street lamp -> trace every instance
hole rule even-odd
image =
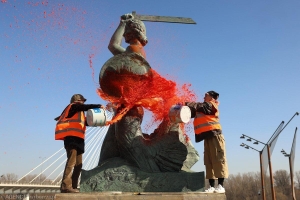
[[[253,140],[256,141],[252,144],[257,144],[262,143],[260,144],[266,145],[266,144],[258,140],[244,134],[241,134],[243,135],[239,138],[243,139],[247,138],[246,142],[247,141],[251,141],[250,142]]]
[[[286,157],[290,157],[290,154],[287,154],[282,148],[281,153]]]
[[[251,137],[244,134],[242,135],[248,139],[246,140],[251,142],[252,140],[256,141],[252,144],[257,144],[259,143],[265,145],[265,147],[267,147],[268,154],[270,177],[271,185],[272,195],[272,199],[274,200],[276,199],[275,194],[274,182],[272,169],[271,158],[270,145],[267,144]],[[258,150],[253,148],[248,145],[247,146],[248,148],[244,147],[247,149],[249,149],[249,147],[254,150],[259,152],[260,168],[261,178],[262,196],[264,200],[266,199],[266,195],[264,187],[264,176],[262,160],[262,156],[263,150],[262,151],[258,151]],[[282,124],[283,125],[284,122],[280,122],[282,123],[279,125],[279,128]],[[278,128],[277,129],[278,131]]]
[[[289,158],[290,175],[291,180],[291,184],[293,200],[296,200],[295,193],[294,182],[293,177],[294,177],[293,173],[294,169],[293,171],[294,160],[296,144],[296,138],[297,128],[296,126],[294,137],[292,146],[290,154],[287,154],[283,148],[281,151],[281,152],[284,156]]]
[[[262,155],[262,151],[260,151],[250,146],[243,143],[239,146],[241,146],[247,149],[251,148],[252,149],[258,152],[259,152],[260,163],[261,179],[261,184],[262,196],[263,200],[266,200],[266,198],[264,184],[264,179],[263,170]],[[259,194],[260,196],[260,191]]]

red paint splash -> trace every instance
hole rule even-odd
[[[95,78],[95,71],[93,67],[93,63],[92,60],[95,56],[96,55],[92,54],[90,55],[89,56],[89,66],[92,71],[92,77],[94,83],[96,83],[94,84],[98,86],[99,84],[95,81],[94,76]]]
[[[104,86],[105,91],[99,88],[97,92],[101,98],[110,102],[119,107],[123,106],[120,111],[111,121],[107,122],[107,125],[112,124],[118,121],[134,106],[139,105],[149,110],[153,113],[153,123],[158,122],[162,120],[168,116],[170,108],[177,103],[181,103],[187,101],[193,101],[196,99],[196,95],[189,88],[191,84],[185,84],[180,87],[176,82],[166,79],[157,73],[155,70],[151,69],[150,73],[153,76],[145,75],[138,75],[130,73],[119,73],[109,74],[101,80],[101,86]]]

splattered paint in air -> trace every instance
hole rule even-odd
[[[190,84],[185,84],[181,86],[174,81],[168,80],[160,75],[155,70],[151,69],[147,74],[143,75],[134,74],[130,72],[122,71],[121,73],[109,72],[100,80],[100,84],[104,90],[100,88],[98,89],[98,93],[101,98],[110,102],[122,108],[122,109],[108,124],[114,123],[121,119],[125,115],[128,110],[137,105],[142,106],[153,113],[152,124],[153,124],[162,120],[168,116],[171,106],[188,101],[195,101],[196,95],[190,89]]]
[[[56,90],[69,92],[74,86],[71,82],[67,80],[65,74],[72,74],[72,79],[83,80],[83,73],[87,72],[87,76],[91,76],[96,87],[99,87],[99,83],[93,79],[98,73],[100,52],[107,51],[107,46],[111,33],[111,29],[115,28],[116,24],[107,22],[105,12],[95,14],[83,9],[76,7],[76,3],[55,3],[43,0],[39,1],[31,1],[24,3],[13,1],[1,0],[2,3],[12,8],[16,11],[21,8],[29,11],[22,15],[17,12],[6,17],[12,19],[6,26],[5,33],[8,41],[5,47],[7,51],[13,51],[15,54],[15,60],[22,68],[11,68],[12,74],[11,78],[13,79],[11,89],[17,93],[16,88],[24,85],[20,94],[26,93],[26,88],[40,90],[43,84],[33,84],[32,80],[43,82],[46,80],[48,84],[61,85]],[[151,71],[152,77],[147,77],[137,85],[136,80],[142,77],[133,76],[132,79],[126,79],[119,77],[122,82],[115,82],[114,84],[120,91],[124,89],[123,85],[132,85],[130,90],[122,93],[121,98],[116,99],[112,96],[107,96],[99,91],[101,98],[109,102],[126,103],[125,110],[135,105],[140,105],[149,110],[153,115],[153,122],[158,122],[167,116],[171,106],[179,102],[195,100],[195,95],[190,89],[190,84],[179,85],[176,81],[168,80],[156,71],[164,64],[154,59],[156,50],[161,50],[161,41],[157,38],[151,38],[151,41],[158,44],[150,47],[157,49],[148,50],[148,59],[155,63],[152,67]],[[77,59],[82,56],[86,61],[86,65],[74,66],[72,61]],[[99,19],[95,25],[91,23],[90,17]],[[29,62],[27,69],[24,63]],[[10,37],[13,33],[17,38]],[[81,85],[88,84],[84,81]]]

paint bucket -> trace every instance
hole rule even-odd
[[[89,109],[87,112],[87,117],[86,115],[87,122],[89,126],[104,126],[106,122],[106,114],[104,109],[100,108],[92,108],[94,109]]]
[[[191,111],[189,107],[188,106],[176,105],[174,106],[172,106],[169,111],[169,117],[171,122],[178,123],[188,123],[190,121],[191,117]]]

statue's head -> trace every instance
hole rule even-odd
[[[144,24],[141,20],[133,19],[129,19],[131,20],[128,20],[125,27],[125,31],[123,35],[126,43],[130,43],[130,40],[134,39],[138,39],[144,47],[146,45],[148,41],[146,35],[146,28]]]

